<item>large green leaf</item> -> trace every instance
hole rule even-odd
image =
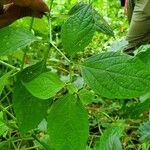
[[[132,57],[124,54],[111,52],[107,52],[109,53],[102,53],[98,55],[92,57],[85,61],[82,65],[82,74],[85,80],[90,87],[96,92],[100,95],[109,98],[130,98],[137,97],[146,93],[150,91],[150,71],[148,67],[141,61],[137,58]]]
[[[7,27],[6,28],[0,29],[0,56],[5,55],[7,55],[13,52],[21,49],[27,46],[28,45],[29,45],[33,42],[38,40],[32,33],[26,30],[17,28]]]
[[[37,77],[29,82],[23,82],[23,84],[30,93],[34,96],[41,99],[47,99],[51,97],[55,96],[56,93],[63,88],[64,84],[59,78],[56,74],[49,72],[45,72],[41,74]]]
[[[69,95],[69,94],[58,100],[57,101],[52,107],[48,116],[48,131],[50,138],[52,146],[55,150],[85,150],[88,137],[88,129],[89,131],[88,122],[88,118],[87,114],[84,109],[80,101],[78,101],[73,95]]]
[[[15,86],[13,98],[13,103],[14,109],[16,116],[19,128],[22,133],[24,133],[37,127],[40,122],[45,118],[47,114],[48,104],[48,100],[44,101],[33,96],[29,93],[21,83],[22,82],[19,82],[15,84]]]
[[[82,51],[83,51],[85,47],[89,44],[92,39],[95,32],[96,31],[100,31],[105,33],[106,34],[113,35],[113,32],[109,26],[103,18],[103,17],[99,15],[97,11],[91,7],[91,5],[84,3],[80,2],[82,3],[79,3],[72,8],[69,14],[71,15],[69,19],[66,21],[62,27],[62,34],[61,32],[62,38],[62,42],[65,50],[68,54],[73,55],[77,52]]]
[[[46,117],[49,101],[47,100],[44,101],[40,99],[35,97],[28,92],[26,88],[22,85],[22,81],[28,81],[35,78],[33,77],[36,77],[36,73],[38,76],[42,71],[41,66],[43,69],[43,67],[42,63],[38,63],[34,65],[23,70],[18,76],[17,81],[15,84],[15,86],[13,96],[13,103],[14,109],[18,123],[19,128],[22,133],[24,133],[32,129],[36,128],[41,121]],[[38,67],[40,68],[38,69],[37,69]]]
[[[122,148],[121,149],[121,144],[119,138],[123,135],[124,127],[124,123],[122,122],[120,123],[118,123],[114,124],[107,129],[105,131],[101,137],[100,136],[100,141],[98,142],[97,143],[94,148],[94,150],[121,150]]]
[[[77,13],[71,16],[70,17],[64,24],[62,27],[62,34],[61,32],[62,38],[62,42],[65,50],[68,54],[73,55],[77,52],[79,51],[83,51],[84,49],[90,42],[91,41],[95,31],[94,24],[94,20],[91,11],[91,6],[87,5]]]
[[[21,71],[18,76],[19,80],[22,80],[24,82],[29,82],[33,80],[37,77],[44,72],[48,71],[47,70],[45,65],[43,61],[41,61],[37,62],[37,63],[26,68]]]

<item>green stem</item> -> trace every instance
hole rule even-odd
[[[0,60],[0,63],[3,64],[3,65],[15,70],[20,71],[20,69],[9,64]]]
[[[72,63],[71,62],[61,51],[61,50],[58,49],[53,43],[54,42],[50,43],[62,56],[68,63]]]
[[[31,137],[17,137],[13,138],[7,139],[8,140],[3,142],[15,142],[25,140],[33,140],[33,138]]]
[[[21,70],[23,70],[25,61],[27,55],[28,49],[28,47],[26,47],[24,51],[23,59],[22,62],[21,66]],[[33,26],[34,21],[34,17],[31,18],[30,28],[29,26],[29,31],[31,31]]]
[[[4,112],[6,112],[13,120],[17,120],[16,119],[8,110],[7,112],[7,108],[6,110],[2,105],[0,105],[0,109]]]
[[[35,134],[32,134],[32,137],[46,149],[44,150],[50,150],[49,146],[45,143],[43,142],[38,138],[37,138]]]
[[[52,8],[53,0],[51,0],[50,6],[50,10],[48,16],[47,15],[48,20],[49,32],[49,38],[50,48],[51,48],[52,47],[56,49],[58,53],[60,53],[65,60],[69,63],[70,63],[70,60],[61,52],[62,51],[58,49],[57,46],[56,47],[53,41],[52,34],[52,30],[51,17],[50,12]],[[49,49],[47,53],[46,51],[45,54],[44,60],[47,60],[48,55],[47,55],[49,52],[50,49]]]
[[[73,75],[72,66],[70,62],[69,66],[69,70],[70,74],[69,73],[70,79],[70,83],[74,82],[73,81]]]
[[[100,112],[103,114],[112,121],[114,121],[113,118],[112,118],[106,113],[102,111]]]
[[[49,7],[50,10],[48,14],[49,15],[46,15],[48,21],[49,33],[49,43],[51,43],[51,42],[52,40],[52,29],[51,18],[51,14],[50,13],[52,8],[53,2],[53,0],[51,0],[50,5],[50,9]],[[46,64],[48,56],[49,56],[49,53],[52,46],[51,45],[51,44],[50,44],[48,48],[45,52],[44,55],[44,60],[45,64]]]

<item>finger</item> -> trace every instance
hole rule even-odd
[[[13,18],[9,18],[11,17],[7,14],[2,14],[4,15],[0,15],[0,28],[4,27],[10,24],[14,21]]]
[[[41,12],[48,12],[49,10],[48,6],[46,5],[47,4],[42,1],[44,0],[11,0],[15,3],[13,4],[24,7],[28,7],[34,10]]]
[[[33,10],[27,7],[23,7],[12,4],[9,4],[5,6],[4,9],[4,13],[8,14],[9,16],[15,19],[18,19],[23,17],[30,16],[41,18],[42,17],[42,13],[35,10]]]
[[[0,0],[0,4],[2,5],[12,3],[12,0]]]
[[[23,7],[22,9],[22,7],[11,4],[7,5],[6,5],[4,9],[4,13],[1,15],[0,16],[0,28],[8,25],[12,23],[18,19],[25,17],[30,16],[41,18],[43,15],[43,14],[37,11],[31,9],[27,7]]]
[[[0,5],[0,15],[3,14],[3,7],[4,6]]]

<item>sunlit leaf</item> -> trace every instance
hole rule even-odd
[[[29,82],[23,82],[23,84],[30,93],[34,96],[41,99],[47,99],[51,97],[55,96],[56,93],[63,88],[64,84],[59,78],[56,74],[49,72],[45,72],[41,74]]]
[[[67,95],[62,98],[57,100],[53,105],[48,116],[48,131],[50,138],[51,143],[53,148],[57,150],[85,150],[88,137],[88,129],[89,131],[88,122],[88,117],[86,112],[81,104],[81,102],[76,99],[73,95]]]
[[[86,60],[82,65],[82,74],[85,80],[90,87],[97,93],[102,96],[109,98],[131,98],[140,96],[150,91],[150,71],[148,67],[138,59],[124,54],[112,52],[108,52],[106,53],[102,53],[94,56]]]

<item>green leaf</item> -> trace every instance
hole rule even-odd
[[[150,144],[150,121],[144,123],[139,127],[140,135],[140,141],[144,143]]]
[[[21,71],[18,75],[19,80],[22,80],[24,82],[29,82],[33,80],[41,74],[41,73],[46,72],[46,67],[43,61],[40,61],[35,64],[28,67]]]
[[[121,150],[122,148],[121,149],[121,144],[119,138],[123,135],[124,129],[124,123],[122,122],[120,123],[118,123],[114,124],[107,129],[105,131],[101,137],[100,136],[100,141],[95,145],[94,150]]]
[[[65,50],[69,55],[73,55],[78,52],[81,51],[83,51],[86,46],[90,43],[96,31],[100,31],[106,34],[113,35],[113,31],[112,30],[103,18],[91,5],[85,3],[79,2],[81,3],[76,4],[71,10],[69,14],[71,15],[67,21],[66,21],[62,27],[62,31],[61,33],[63,46]]]
[[[8,82],[8,78],[9,78],[12,72],[13,71],[11,71],[7,73],[0,78],[0,93],[1,95],[3,88],[4,90],[4,87],[7,83]]]
[[[93,15],[95,23],[95,27],[96,31],[101,32],[110,36],[114,36],[114,33],[112,29],[109,25],[97,11],[93,9]]]
[[[144,112],[149,110],[150,108],[150,99],[147,99],[147,100],[141,103],[135,104],[132,106],[125,108],[123,116],[126,118],[126,117],[134,119],[137,118],[139,118],[141,114],[145,113]]]
[[[7,141],[1,141],[0,144],[0,149],[3,150],[8,150],[9,148],[9,142]]]
[[[79,97],[81,101],[84,105],[87,105],[92,103],[94,99],[94,93],[93,93],[90,91],[85,89],[81,89],[83,90],[80,90],[78,94],[79,94]]]
[[[47,116],[47,112],[49,101],[47,100],[44,101],[40,99],[35,97],[28,92],[26,88],[22,85],[22,81],[25,80],[27,81],[31,79],[32,76],[32,80],[35,76],[36,78],[36,73],[39,75],[42,71],[42,69],[40,67],[37,71],[37,67],[41,66],[43,69],[43,65],[40,64],[42,63],[36,63],[38,64],[29,67],[23,70],[18,76],[17,81],[15,84],[15,86],[13,96],[13,103],[14,109],[18,123],[19,128],[22,133],[24,133],[37,127],[40,122]],[[28,76],[29,74],[29,78]]]
[[[23,82],[23,84],[28,91],[34,96],[41,99],[47,99],[52,97],[56,95],[55,94],[63,88],[64,84],[59,78],[56,74],[49,72],[45,72],[41,74],[40,75],[29,82]]]
[[[62,34],[61,32],[63,46],[65,50],[69,55],[73,55],[77,52],[79,51],[83,51],[84,49],[90,42],[91,41],[95,31],[94,22],[94,20],[92,14],[92,9],[90,5],[87,5],[84,7],[77,13],[71,16],[70,17],[64,24],[62,27]]]
[[[7,55],[11,53],[21,49],[27,46],[28,45],[29,45],[33,42],[38,40],[32,33],[26,30],[17,28],[7,27],[0,30],[0,45],[1,43],[0,50],[0,56]]]
[[[49,101],[44,101],[33,96],[29,93],[21,83],[22,82],[19,82],[15,84],[15,86],[13,98],[13,103],[14,109],[16,116],[19,128],[22,133],[28,132],[30,130],[35,129],[42,120],[46,117],[47,113],[48,105]]]
[[[72,83],[68,83],[66,87],[67,87],[69,93],[72,94],[79,92],[78,91],[77,87],[73,84]]]
[[[137,97],[146,93],[150,91],[150,71],[148,67],[137,58],[132,57],[124,54],[111,52],[107,52],[109,53],[102,53],[98,55],[92,57],[85,61],[82,65],[82,74],[85,80],[90,87],[97,93],[102,96],[109,98],[130,98]]]
[[[150,66],[150,44],[144,46],[142,46],[137,50],[138,52],[136,56],[137,57],[143,62],[149,66]]]
[[[71,15],[75,15],[73,14],[77,13],[82,9],[88,5],[88,4],[81,2],[77,3],[74,7],[72,7],[68,14]]]
[[[80,101],[78,101],[73,95],[69,95],[69,94],[58,100],[54,104],[51,108],[50,112],[48,116],[48,131],[50,138],[52,146],[55,150],[85,150],[88,137],[88,129],[89,131],[88,122],[88,118],[87,114],[82,105]]]
[[[101,147],[98,146],[93,149],[96,150],[122,150],[122,147],[119,137],[114,134],[115,135],[110,136],[107,141],[109,143],[105,143],[105,146],[104,147],[100,146]]]
[[[8,127],[5,123],[4,119],[3,118],[3,112],[0,112],[0,136],[2,136],[7,132],[9,128]]]

